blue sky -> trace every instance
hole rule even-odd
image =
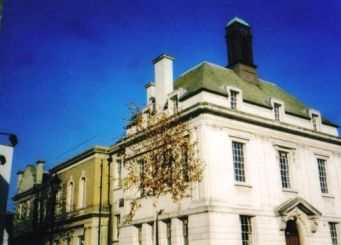
[[[4,6],[0,38],[0,130],[17,133],[20,142],[15,149],[12,172],[11,195],[15,192],[16,172],[39,159],[47,160],[46,167],[50,168],[82,148],[95,143],[111,144],[123,133],[124,119],[127,114],[127,106],[131,101],[143,106],[145,99],[144,84],[153,80],[153,67],[150,61],[161,53],[167,53],[177,57],[174,66],[175,77],[204,60],[224,66],[227,62],[224,29],[225,24],[235,16],[245,19],[252,27],[254,38],[254,55],[260,77],[275,83],[289,92],[311,107],[319,110],[332,121],[341,124],[341,71],[340,67],[341,47],[341,4],[340,0],[320,1],[315,0],[245,1],[241,0],[179,1],[132,1],[44,0],[6,0]],[[83,142],[87,142],[77,148]]]

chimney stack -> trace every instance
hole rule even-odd
[[[145,85],[147,95],[146,98],[146,104],[148,105],[152,105],[150,104],[155,103],[155,84],[151,82]]]
[[[155,98],[156,108],[161,111],[163,110],[167,100],[167,95],[173,91],[173,60],[176,59],[172,57],[164,54],[162,54],[152,61],[154,65],[155,87]]]
[[[253,57],[252,40],[252,36],[251,29],[248,23],[241,19],[236,17],[229,21],[225,28],[225,37],[227,46],[228,54],[228,65],[227,67],[232,69],[243,79],[247,81],[253,82],[257,81],[257,74],[256,70],[257,66],[254,64]]]
[[[36,165],[36,184],[40,184],[42,183],[44,168],[45,161],[41,160],[38,160],[36,163],[37,167]]]
[[[16,190],[18,194],[19,191],[19,187],[22,180],[23,174],[25,172],[21,171],[18,171],[16,175],[17,175],[17,185]]]

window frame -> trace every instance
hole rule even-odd
[[[279,178],[280,184],[282,191],[295,193],[299,192],[295,189],[296,185],[296,178],[294,170],[295,164],[296,145],[294,144],[290,144],[289,142],[275,141],[274,143],[273,141],[275,152],[277,165],[278,167]],[[285,152],[287,153],[289,170],[290,188],[286,188],[282,186],[282,179],[280,165],[279,151]]]
[[[238,92],[234,90],[230,90],[230,108],[234,110],[237,110],[238,106]]]
[[[81,176],[79,183],[79,188],[78,193],[79,191],[78,199],[79,197],[78,202],[78,207],[81,208],[85,208],[86,206],[86,186],[87,188],[86,184],[87,184],[86,178],[85,176]]]
[[[186,216],[181,218],[182,226],[182,231],[183,245],[188,245],[189,243],[189,228],[188,223],[189,225],[188,216]]]
[[[114,169],[115,169],[114,177],[115,175],[116,179],[115,177],[114,187],[114,191],[116,189],[118,189],[122,188],[122,176],[123,164],[123,160],[120,158],[119,158],[115,160],[116,165]]]
[[[328,182],[329,177],[328,176],[327,163],[327,159],[326,159],[322,157],[317,157],[316,161],[317,161],[318,176],[319,178],[320,190],[322,194],[330,194],[330,190],[329,186],[330,186]],[[322,169],[324,173],[322,173],[323,175],[322,177],[321,173],[321,171]],[[323,165],[320,165],[320,163],[323,163]],[[322,167],[323,167],[323,169],[319,168]],[[323,178],[323,183],[322,181]]]
[[[275,102],[273,107],[274,109],[274,113],[275,121],[279,122],[280,120],[281,122],[281,110],[280,112],[281,108],[281,104]]]
[[[329,229],[331,241],[332,243],[332,245],[337,245],[339,244],[338,229],[338,223],[334,222],[328,222]]]
[[[227,94],[227,107],[232,110],[240,110],[242,105],[243,100],[242,97],[242,90],[236,87],[229,86],[225,86],[225,90]],[[233,100],[232,98],[233,96]]]
[[[233,165],[233,178],[236,183],[247,183],[247,178],[246,159],[246,143],[243,141],[232,139],[231,142],[232,161]],[[234,148],[234,144],[238,144],[241,145],[242,153],[242,167],[243,167],[242,171],[243,176],[241,178],[237,177],[236,161],[236,157]]]
[[[239,215],[240,225],[240,232],[242,245],[250,245],[254,244],[254,228],[252,224],[253,222],[253,216],[245,215]],[[242,221],[247,221],[245,222]],[[246,227],[247,229],[244,228]],[[244,239],[245,238],[247,239]]]
[[[281,187],[284,189],[291,189],[292,187],[292,179],[291,177],[292,167],[290,163],[290,152],[280,149],[276,151],[278,152],[277,153],[279,166],[281,183]],[[285,167],[283,168],[282,169],[284,163],[285,164]],[[285,177],[284,175],[283,177],[283,173],[286,173]],[[286,157],[283,159],[282,156],[282,155]],[[284,162],[281,160],[286,160]]]
[[[166,230],[165,235],[166,233],[165,239],[166,237],[166,245],[171,245],[172,243],[172,230],[171,219],[166,220],[164,221]]]
[[[115,217],[115,221],[114,226],[115,224],[114,235],[113,233],[114,237],[113,236],[114,240],[115,241],[119,241],[120,233],[120,228],[121,216],[120,214],[117,214],[113,217]]]

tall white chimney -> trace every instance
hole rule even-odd
[[[152,101],[155,100],[155,84],[153,83],[149,83],[145,85],[147,95],[146,98],[146,104],[149,105],[154,102]]]
[[[155,100],[157,109],[161,111],[164,107],[167,100],[167,95],[173,91],[173,60],[176,59],[172,57],[164,54],[163,54],[154,59],[153,62],[154,66],[155,86]]]

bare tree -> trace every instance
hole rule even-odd
[[[158,112],[154,111],[142,112],[133,106],[132,109],[132,115],[128,127],[128,134],[123,149],[126,170],[127,174],[122,181],[122,186],[124,190],[136,191],[138,194],[133,195],[130,200],[130,211],[125,222],[130,222],[133,218],[141,205],[139,201],[144,198],[153,198],[153,205],[156,215],[156,220],[163,210],[158,204],[159,199],[163,196],[170,196],[173,202],[177,203],[182,199],[190,196],[192,183],[201,181],[204,167],[197,154],[197,142],[190,138],[190,123],[181,119],[181,114],[168,115],[164,112]]]

